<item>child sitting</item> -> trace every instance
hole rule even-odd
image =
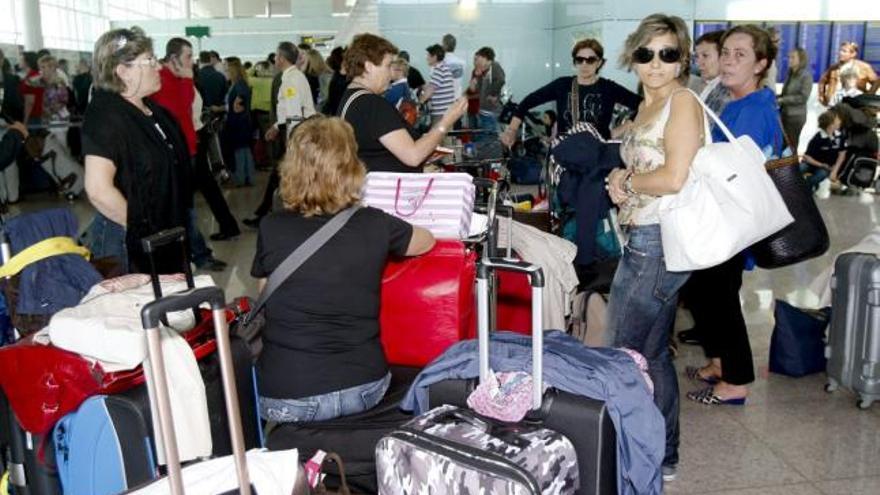
[[[820,183],[831,174],[832,169],[837,170],[843,162],[845,155],[843,140],[839,132],[841,121],[840,117],[833,111],[829,110],[821,114],[818,119],[819,130],[810,141],[800,167],[801,172],[809,175],[805,177],[814,192]],[[832,177],[833,181],[837,177]]]

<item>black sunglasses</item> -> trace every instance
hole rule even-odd
[[[640,64],[646,64],[654,60],[655,55],[655,51],[646,47],[639,47],[633,52],[632,57],[634,62]],[[658,52],[660,60],[665,63],[672,64],[680,61],[682,57],[682,52],[677,48],[671,48],[667,47],[662,49]]]
[[[601,58],[594,56],[584,57],[576,56],[572,59],[575,65],[588,64],[592,65],[602,60]]]

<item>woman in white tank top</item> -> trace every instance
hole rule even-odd
[[[608,310],[607,344],[616,347],[627,347],[642,353],[649,362],[650,374],[655,386],[654,399],[666,422],[666,446],[662,461],[663,476],[666,481],[674,478],[678,462],[679,428],[678,424],[679,398],[677,377],[668,349],[668,332],[674,318],[678,292],[690,273],[666,272],[659,222],[658,205],[660,196],[677,193],[685,184],[692,161],[706,134],[705,119],[696,95],[685,88],[690,50],[689,30],[681,18],[656,14],[644,19],[635,32],[628,36],[621,63],[637,73],[644,89],[645,98],[631,127],[624,136],[620,152],[627,169],[614,170],[608,177],[608,190],[612,201],[620,207],[619,221],[629,236],[612,285]]]

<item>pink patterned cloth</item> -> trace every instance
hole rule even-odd
[[[151,283],[150,276],[145,274],[128,274],[102,281],[98,285],[108,292],[115,293],[130,290]],[[160,275],[160,283],[181,282],[185,282],[185,276],[182,274],[164,275]]]
[[[502,372],[500,373],[490,373],[489,379],[480,383],[467,399],[468,406],[481,415],[508,422],[517,422],[522,420],[531,407],[532,383],[532,378],[529,373],[521,372]]]
[[[618,348],[630,356],[635,361],[651,393],[653,394],[654,388],[653,382],[648,373],[649,367],[646,359],[643,355],[636,351],[628,348]]]

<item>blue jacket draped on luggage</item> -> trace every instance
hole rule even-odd
[[[597,259],[596,236],[598,223],[606,216],[611,204],[605,188],[604,180],[610,171],[622,165],[618,143],[605,143],[590,131],[579,131],[579,125],[552,148],[553,159],[565,170],[558,185],[558,196],[561,203],[574,209],[577,229],[575,242],[579,249],[574,263],[581,265],[588,265]]]
[[[63,254],[44,259],[28,266],[20,273],[18,299],[16,305],[16,311],[21,314],[52,315],[61,309],[77,305],[84,295],[96,284],[101,281],[101,276],[91,264],[81,256],[76,254]],[[77,239],[77,221],[70,209],[60,208],[22,215],[11,219],[6,224],[5,229],[10,239],[11,251],[13,255],[34,244],[48,238],[62,236]]]
[[[619,494],[660,494],[662,490],[662,478],[660,470],[665,450],[665,423],[634,360],[622,351],[615,349],[585,347],[581,342],[562,332],[553,330],[544,333],[543,377],[545,385],[566,392],[604,401],[617,433],[618,457],[617,461]],[[477,340],[467,340],[453,345],[420,373],[401,403],[401,408],[419,414],[428,409],[428,386],[449,379],[467,379],[479,376]],[[508,332],[493,332],[491,336],[490,357],[490,368],[496,372],[513,371],[531,371],[531,337]]]

